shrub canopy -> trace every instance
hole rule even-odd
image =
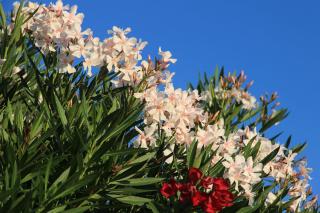
[[[64,5],[60,0],[54,4],[42,5],[31,2],[14,4],[13,9],[8,15],[0,5],[0,207],[0,212],[195,212],[318,212],[317,197],[313,196],[308,184],[310,170],[305,159],[297,156],[306,144],[290,147],[291,137],[282,143],[277,142],[280,134],[267,138],[265,132],[288,116],[287,110],[279,107],[276,94],[261,97],[259,101],[248,92],[252,82],[247,83],[245,74],[225,73],[223,68],[217,68],[211,77],[204,76],[196,86],[190,85],[188,90],[176,89],[171,82],[173,75],[168,69],[175,61],[170,52],[159,49],[159,56],[154,60],[142,58],[141,52],[147,43],[129,36],[130,28],[124,29],[116,27],[109,31],[109,37],[102,39],[96,38],[90,29],[82,29],[83,14],[77,12],[77,7]]]

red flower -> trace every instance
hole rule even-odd
[[[213,191],[209,196],[209,197],[201,206],[204,211],[208,213],[214,213],[220,211],[225,207],[232,206],[234,197],[233,196],[229,191],[221,190],[223,191]]]
[[[188,176],[189,180],[192,184],[196,184],[198,180],[202,177],[202,173],[199,169],[195,168],[194,169],[193,167],[189,169]]]
[[[174,195],[174,193],[175,195],[177,191],[176,182],[172,179],[171,178],[170,183],[163,183],[162,187],[160,191],[163,196],[167,198],[168,198]]]
[[[181,184],[177,184],[177,188],[180,192],[180,196],[179,201],[182,203],[184,203],[190,200],[193,193],[196,191],[196,187],[193,185],[189,183],[179,183]]]
[[[196,191],[193,195],[191,199],[192,201],[193,206],[198,206],[205,202],[208,198],[208,195],[206,193],[198,191]]]
[[[184,183],[176,183],[172,178],[169,183],[164,183],[161,189],[161,194],[167,198],[168,198],[174,195],[179,191],[179,202],[185,203],[194,207],[200,206],[204,212],[209,213],[215,213],[221,211],[225,207],[232,206],[234,198],[233,194],[229,190],[229,183],[225,179],[221,178],[215,178],[203,176],[202,172],[196,168],[190,168],[188,174],[188,182]],[[209,193],[197,190],[197,183],[200,181],[201,186],[206,189],[212,188]]]
[[[188,191],[182,191],[179,198],[180,203],[185,203],[189,201],[191,196],[191,193]]]
[[[208,187],[214,183],[214,178],[207,176],[209,177],[203,177],[200,183],[201,185],[202,186],[207,189],[210,188]]]
[[[229,185],[227,181],[222,178],[214,178],[206,177],[202,179],[201,184],[204,188],[206,188],[211,184],[213,184],[213,190],[209,195],[208,199],[201,204],[202,210],[208,213],[214,213],[220,211],[225,207],[232,206],[234,197],[232,193],[230,192],[229,191]]]
[[[214,203],[216,203],[216,207],[217,206],[219,211],[224,207],[232,206],[234,197],[232,193],[226,190],[222,191],[214,191],[211,195],[211,197]]]
[[[229,186],[230,187],[228,182],[225,179],[221,178],[213,178],[213,183],[215,191],[216,190],[229,190]]]
[[[211,199],[209,197],[208,200],[201,205],[201,209],[202,208],[204,212],[209,213],[216,213],[216,211],[215,207],[212,203]]]

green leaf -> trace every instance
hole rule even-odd
[[[68,168],[63,172],[61,174],[54,182],[50,187],[48,191],[49,193],[53,193],[54,192],[58,189],[58,185],[61,183],[65,182],[67,179],[69,175],[70,171],[70,167]]]
[[[150,152],[148,153],[147,153],[129,162],[128,165],[131,165],[147,161],[151,159],[155,156],[156,152]]]
[[[67,206],[68,205],[62,205],[64,206],[60,206],[50,210],[50,211],[47,212],[49,213],[59,213],[64,211]]]
[[[160,213],[160,212],[156,206],[153,202],[151,202],[146,205],[152,212],[153,213]]]
[[[30,140],[33,140],[37,135],[38,137],[38,135],[42,129],[43,119],[42,121],[43,115],[43,113],[41,113],[39,117],[36,119],[32,125],[30,133]]]
[[[245,115],[243,115],[239,121],[239,123],[242,122],[246,121],[252,118],[256,115],[261,111],[262,107],[261,106],[256,109],[251,111],[246,112]]]
[[[236,213],[252,213],[256,211],[259,207],[258,204],[257,206],[253,206],[253,207],[250,206],[244,207],[238,210]]]
[[[141,186],[153,184],[160,182],[164,180],[164,178],[163,178],[145,177],[143,178],[135,178],[123,180],[119,180],[112,182],[109,183],[115,185],[133,186]]]
[[[158,189],[142,189],[145,188],[150,188],[148,187],[118,187],[118,188],[110,190],[114,194],[131,195],[133,195],[145,193],[157,193],[158,191]]]
[[[108,152],[103,155],[103,157],[111,157],[124,155],[129,154],[134,154],[139,152],[141,150],[137,149],[128,149],[124,150],[121,150]]]
[[[260,149],[261,143],[261,141],[257,141],[259,142],[252,148],[251,153],[252,158],[255,159]]]
[[[21,184],[27,182],[31,180],[39,175],[39,172],[36,172],[32,173],[28,173],[25,177],[24,175],[24,179],[23,177],[20,182]]]
[[[290,135],[287,140],[284,146],[287,148],[289,148],[292,138],[292,136]]]
[[[11,103],[12,102],[8,101],[7,106],[7,115],[11,124],[14,124],[14,116]]]
[[[188,166],[191,167],[193,166],[195,158],[197,151],[197,146],[198,142],[197,141],[193,141],[189,148],[187,152],[187,158]]]
[[[300,153],[306,146],[307,145],[305,141],[303,144],[300,144],[292,148],[292,152],[295,153]]]
[[[223,159],[220,160],[211,168],[209,172],[209,176],[213,176],[214,177],[219,176],[219,175],[224,169],[225,168],[222,163]]]
[[[254,204],[259,206],[263,205],[270,191],[271,192],[277,185],[277,184],[275,181],[273,184],[265,187],[263,191],[259,193],[259,196],[256,201],[257,201],[257,204]]]
[[[1,3],[0,4],[0,12],[1,24],[0,22],[2,29],[5,29],[6,28],[6,24],[7,20],[6,19],[6,15],[3,9],[3,7]]]
[[[118,99],[114,99],[112,102],[112,106],[109,111],[108,114],[110,114],[114,112],[119,108],[119,104],[117,100]]]
[[[193,162],[192,167],[199,168],[201,165],[202,160],[204,153],[205,152],[197,152],[197,153]]]
[[[63,125],[64,126],[66,126],[68,122],[67,119],[66,114],[65,116],[65,111],[61,103],[56,95],[54,93],[54,97],[58,113],[60,118]]]
[[[89,211],[90,207],[91,206],[81,206],[83,207],[78,207],[66,210],[63,211],[63,213],[74,213],[87,212],[88,209]]]
[[[8,209],[8,212],[15,212],[19,209],[14,209],[20,206],[18,205],[22,203],[21,202],[25,199],[26,195],[27,194],[24,194],[15,199],[10,207],[10,209]]]
[[[96,179],[97,177],[97,175],[95,174],[87,176],[85,178],[81,180],[77,180],[73,183],[67,182],[62,186],[61,186],[56,194],[51,200],[51,201],[74,193],[79,189],[85,186]]]
[[[115,199],[116,199],[121,202],[124,203],[128,204],[133,205],[141,206],[147,203],[150,203],[152,201],[151,199],[137,196],[131,196],[121,195],[109,194],[107,195]]]
[[[43,199],[47,199],[47,188],[49,180],[50,172],[52,164],[52,155],[50,155],[46,168],[45,173],[44,183],[45,185],[44,194],[45,192],[45,198]]]
[[[287,109],[282,109],[278,111],[277,111],[275,115],[269,120],[264,124],[263,124],[261,129],[258,131],[261,133],[265,131],[276,124],[276,123],[281,121],[287,117],[288,116],[288,112]]]
[[[255,136],[251,139],[250,140],[244,148],[243,151],[245,157],[248,158],[250,156],[252,148],[252,145],[255,140],[257,136]]]
[[[262,160],[261,161],[262,164],[265,165],[269,162],[276,157],[280,149],[280,146],[278,147],[274,150]]]
[[[17,107],[15,113],[15,117],[14,119],[15,123],[17,126],[21,134],[22,134],[23,131],[24,121],[22,109],[23,108]]]
[[[15,186],[17,181],[18,181],[18,168],[17,161],[14,161],[13,167],[12,170],[11,179],[12,177],[11,182],[11,186]]]

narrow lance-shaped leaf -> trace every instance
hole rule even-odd
[[[65,111],[61,103],[56,95],[54,93],[54,97],[58,113],[61,121],[64,126],[66,126],[68,122],[67,119],[66,114],[65,116]]]

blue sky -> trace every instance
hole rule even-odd
[[[171,65],[171,71],[176,73],[174,82],[177,87],[185,88],[187,82],[196,82],[199,73],[212,73],[216,65],[225,66],[226,71],[244,70],[250,80],[256,81],[250,91],[257,96],[265,93],[278,92],[283,107],[289,108],[290,114],[288,118],[277,127],[277,131],[285,131],[286,136],[292,134],[294,143],[308,141],[307,149],[302,153],[309,158],[309,166],[314,167],[312,185],[316,193],[320,195],[319,181],[320,177],[319,164],[320,130],[319,126],[320,84],[320,1],[316,0],[303,1],[299,0],[266,0],[262,1],[250,0],[241,1],[235,0],[224,1],[220,0],[195,1],[191,0],[165,0],[159,1],[137,0],[108,1],[98,0],[65,0],[64,3],[77,4],[81,12],[85,13],[84,25],[91,28],[97,36],[102,38],[106,35],[106,31],[114,25],[122,27],[131,27],[133,31],[132,35],[150,42],[144,52],[155,56],[160,45],[164,50],[170,50],[178,61],[175,65]],[[7,10],[13,1],[9,0],[2,0]],[[46,0],[43,3],[51,2]]]

